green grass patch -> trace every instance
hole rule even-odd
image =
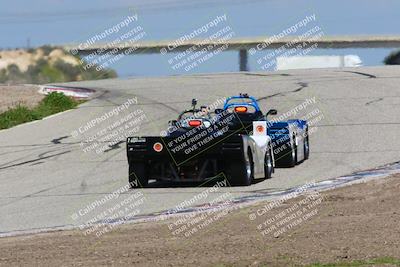
[[[323,264],[319,263],[308,265],[306,266],[309,267],[353,267],[372,266],[388,264],[392,266],[400,266],[400,260],[398,259],[387,257],[383,257],[385,258],[380,258],[368,260],[359,260],[348,262],[333,263]]]
[[[45,98],[34,108],[30,109],[24,106],[19,105],[6,111],[7,112],[0,113],[0,129],[5,129],[24,123],[36,120],[38,120],[50,115],[74,108],[84,101],[75,100],[61,93],[53,92],[45,96]]]

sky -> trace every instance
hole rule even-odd
[[[134,1],[120,0],[109,1],[101,0],[94,1],[60,0],[37,0],[33,1],[13,0],[15,1],[0,1],[0,48],[3,49],[29,46],[34,47],[46,44],[63,44],[83,42],[94,35],[117,24],[133,13],[138,14],[138,20],[130,28],[140,26],[146,34],[142,40],[173,40],[200,27],[216,17],[226,14],[228,20],[224,23],[231,28],[235,37],[265,36],[277,34],[307,16],[315,14],[316,19],[313,25],[321,28],[325,36],[338,35],[400,35],[400,17],[398,13],[400,9],[400,0],[338,0],[332,1],[310,0],[173,0],[138,0]],[[216,55],[199,66],[189,71],[173,69],[168,62],[169,57],[160,54],[125,56],[111,65],[122,76],[136,76],[171,75],[191,73],[238,71],[238,57],[237,52],[229,51]],[[393,49],[317,49],[309,55],[340,55],[355,54],[360,56],[365,65],[381,65],[384,57],[390,53]],[[250,70],[261,70],[256,58],[249,57]],[[203,38],[208,37],[206,34],[198,37]],[[111,41],[116,36],[109,36]]]

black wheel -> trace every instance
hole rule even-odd
[[[304,141],[304,158],[306,161],[309,157],[310,151],[309,143],[308,128],[306,131],[306,135]]]
[[[271,150],[269,148],[265,155],[264,164],[264,169],[265,179],[268,179],[272,177],[273,170],[273,166]]]
[[[139,188],[147,186],[148,182],[147,172],[146,168],[146,164],[142,162],[130,162],[129,165],[129,184],[130,184],[132,188]]]
[[[227,169],[226,170],[228,178],[228,179],[232,185],[242,186],[246,186],[251,185],[252,181],[253,181],[254,167],[251,151],[249,149],[247,156],[244,156],[244,158],[239,160],[229,160],[226,165],[227,165]]]
[[[283,155],[279,156],[279,157],[277,160],[277,162],[279,166],[288,167],[293,167],[296,165],[297,161],[297,149],[295,141],[295,136],[293,136],[293,141],[290,140],[284,145],[288,146]]]

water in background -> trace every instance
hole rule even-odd
[[[235,0],[199,0],[127,1],[123,0],[113,1],[80,1],[76,0],[66,1],[37,0],[0,3],[0,35],[4,37],[0,39],[0,48],[34,47],[46,44],[60,44],[84,42],[95,35],[117,24],[133,13],[138,13],[138,20],[130,25],[129,30],[140,25],[146,33],[143,40],[173,40],[190,33],[217,17],[226,14],[225,26],[229,26],[234,33],[234,37],[248,37],[278,34],[307,16],[316,15],[312,24],[320,27],[325,35],[366,35],[370,34],[381,35],[399,34],[400,17],[397,12],[400,8],[400,2],[395,0],[374,1],[370,0],[338,0],[334,1],[300,0],[295,1],[283,0],[249,0],[245,1]],[[121,76],[140,76],[171,75],[193,73],[238,71],[238,52],[228,51],[214,56],[198,66],[188,71],[182,69],[173,69],[168,61],[172,55],[149,54],[122,57],[110,66]],[[310,52],[309,55],[340,55],[355,54],[360,56],[364,65],[381,65],[384,59],[393,49],[317,49]],[[249,69],[255,71],[262,70],[256,59],[269,52],[264,51],[255,57],[249,56]],[[113,40],[120,33],[108,36],[101,41]],[[212,31],[198,35],[198,39],[208,37]]]

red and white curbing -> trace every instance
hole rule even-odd
[[[51,93],[52,92],[56,92],[63,93],[64,95],[76,98],[82,99],[86,99],[93,95],[96,91],[92,89],[80,88],[67,87],[53,86],[40,86],[40,88],[38,92],[41,94],[47,95]]]

